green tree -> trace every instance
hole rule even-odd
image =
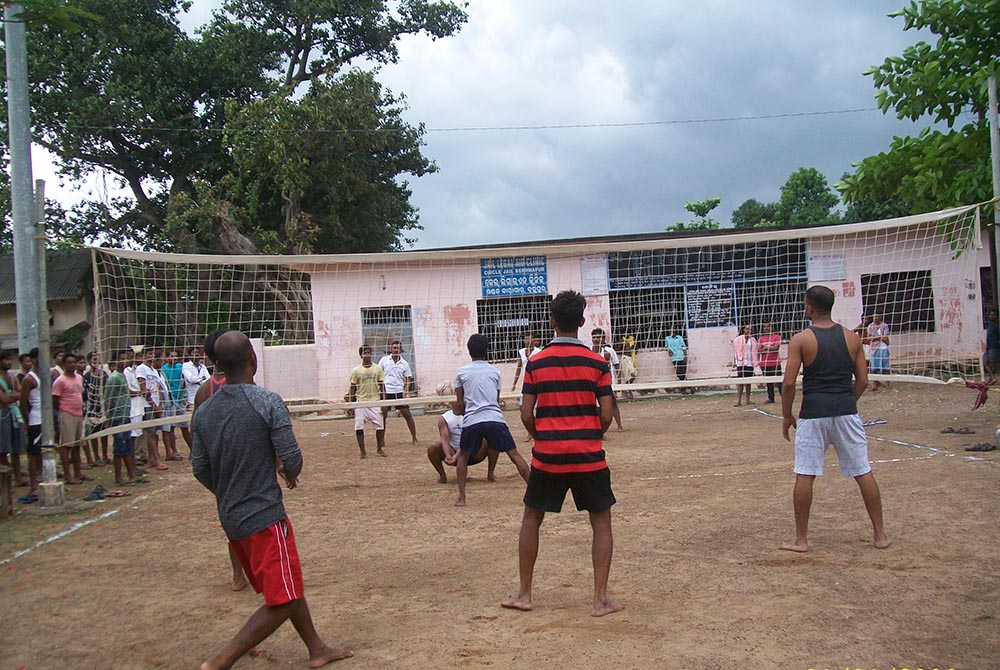
[[[837,195],[830,190],[826,178],[815,168],[801,167],[790,175],[787,181],[781,188],[781,195],[778,205],[778,221],[783,225],[796,226],[811,225],[834,222],[840,218],[832,210],[839,202]]]
[[[707,198],[699,201],[689,202],[685,204],[685,209],[694,214],[696,218],[688,222],[678,222],[672,226],[668,226],[665,230],[669,232],[679,232],[713,230],[717,229],[721,226],[719,222],[709,217],[710,212],[716,208],[721,202],[721,198],[716,197],[714,198]]]
[[[779,209],[778,203],[762,203],[752,198],[747,200],[733,211],[731,220],[735,228],[742,229],[777,225]]]
[[[350,70],[353,62],[388,63],[398,59],[397,44],[402,35],[422,33],[437,39],[457,32],[467,18],[461,5],[445,1],[229,0],[194,37],[180,29],[176,16],[190,6],[189,0],[78,0],[79,7],[103,20],[80,19],[81,30],[68,32],[49,24],[29,33],[29,61],[36,140],[59,158],[61,173],[72,181],[98,170],[113,175],[132,197],[91,199],[74,210],[56,232],[69,237],[193,252],[248,253],[394,249],[407,242],[405,231],[419,227],[403,176],[432,172],[436,167],[420,153],[422,130],[401,121],[402,100],[377,86],[371,74]]]
[[[896,204],[893,215],[918,213],[990,199],[991,193],[987,115],[987,77],[1000,73],[1000,51],[996,35],[1000,34],[1000,4],[995,0],[921,0],[889,15],[904,19],[904,30],[928,30],[938,37],[933,45],[922,40],[864,73],[872,77],[879,107],[887,114],[892,109],[898,118],[916,121],[928,116],[946,130],[925,128],[915,137],[894,137],[889,150],[854,164],[855,170],[836,185],[848,206],[887,201]]]

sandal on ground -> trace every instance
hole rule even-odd
[[[84,500],[90,501],[103,500],[106,496],[107,492],[104,486],[99,483],[88,495],[84,497]]]
[[[131,493],[119,490],[111,490],[106,492],[106,498],[117,498],[131,496]]]
[[[981,443],[971,447],[968,447],[964,450],[972,452],[986,452],[995,450],[997,448],[993,445],[988,443]]]
[[[37,492],[32,492],[28,494],[17,498],[17,502],[21,504],[30,504],[34,503],[38,501],[38,496]]]

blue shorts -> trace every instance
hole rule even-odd
[[[506,424],[502,422],[482,422],[463,427],[460,445],[461,450],[475,455],[481,447],[483,439],[485,439],[489,449],[498,452],[506,452],[516,449],[516,445]]]
[[[877,349],[872,353],[870,363],[871,372],[879,374],[890,374],[890,358],[888,349]]]
[[[125,457],[133,452],[133,443],[130,430],[124,430],[113,435],[113,456],[118,457]],[[112,427],[123,426],[129,424],[129,419],[113,419],[110,423]]]

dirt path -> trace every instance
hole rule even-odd
[[[888,392],[862,399],[863,416],[888,422],[869,429],[871,458],[883,492],[891,549],[875,551],[857,486],[839,476],[831,453],[827,476],[817,483],[811,532],[814,553],[794,556],[776,549],[792,536],[792,446],[781,441],[777,417],[732,406],[732,396],[622,403],[627,433],[611,432],[607,447],[619,504],[614,508],[615,554],[610,587],[627,609],[601,620],[588,617],[592,582],[587,520],[568,500],[563,514],[546,517],[536,575],[536,612],[503,611],[497,603],[516,588],[516,546],[523,486],[510,462],[500,461],[497,484],[486,483],[484,466],[474,466],[467,509],[453,509],[454,485],[438,485],[422,450],[411,446],[402,419],[389,419],[388,458],[358,459],[350,422],[295,422],[307,463],[300,489],[286,493],[286,505],[298,538],[309,601],[318,627],[329,642],[350,644],[358,656],[336,666],[355,669],[632,667],[637,668],[996,668],[1000,653],[998,452],[970,456],[962,446],[994,439],[996,403],[971,413],[972,392],[966,389],[900,385]],[[0,559],[100,513],[117,512],[0,566],[0,668],[193,668],[224,644],[261,601],[253,592],[230,593],[224,540],[210,495],[195,482],[185,461],[130,498],[115,499],[80,514],[41,519],[22,515],[0,525]],[[237,668],[305,667],[305,652],[291,627],[286,625]],[[419,435],[429,442],[436,416],[417,417]],[[944,426],[971,426],[975,436],[940,434]],[[519,441],[525,434],[510,411],[506,417]],[[777,416],[775,404],[756,407]]]

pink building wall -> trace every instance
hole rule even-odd
[[[302,267],[311,274],[314,311],[315,345],[264,348],[266,384],[288,398],[317,398],[339,402],[348,389],[350,372],[360,361],[356,353],[362,337],[362,308],[410,305],[414,348],[406,357],[416,361],[421,395],[431,395],[439,383],[453,381],[455,370],[469,361],[465,342],[478,328],[476,301],[482,298],[481,258],[542,254],[547,250],[547,286],[549,295],[565,289],[585,290],[580,259],[617,248],[614,240],[598,244],[554,245],[543,250],[534,246],[424,252],[333,257],[337,262]],[[837,297],[833,317],[852,329],[859,321],[862,309],[861,274],[932,269],[936,330],[934,334],[895,334],[891,340],[893,364],[940,354],[943,346],[975,359],[982,347],[981,296],[977,267],[989,265],[988,249],[979,247],[956,264],[945,247],[929,253],[924,237],[934,234],[932,224],[900,234],[886,230],[873,237],[868,232],[832,237],[814,237],[807,239],[807,256],[843,256],[845,278],[837,281],[818,281],[833,289]],[[732,374],[732,341],[738,333],[736,327],[689,329],[689,377],[726,377]],[[600,326],[610,333],[612,341],[622,335],[612,331],[608,293],[587,296],[586,322],[579,335],[588,344],[592,328]],[[660,378],[672,378],[672,368],[665,350],[639,350],[638,354],[639,380],[643,382],[643,370],[656,370]],[[512,384],[515,366],[514,361],[499,361],[505,392]],[[710,240],[712,244],[730,244],[733,240],[724,236]],[[684,240],[693,246],[707,243],[704,239]],[[655,248],[655,243],[645,242],[644,248]],[[295,375],[282,374],[295,369]]]

